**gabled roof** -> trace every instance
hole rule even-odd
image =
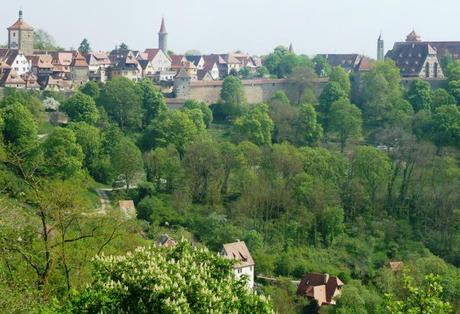
[[[10,50],[11,49],[5,48],[0,48],[0,58],[4,58],[5,57],[9,54]]]
[[[96,52],[90,52],[90,53],[86,55],[86,60],[88,64],[101,65],[110,65],[111,63],[108,53],[100,51]]]
[[[88,62],[87,64],[85,57],[77,51],[73,53],[73,56],[71,66],[74,67],[88,67]]]
[[[27,56],[27,59],[31,61],[32,63],[32,67],[43,68],[53,68],[52,59],[53,59],[51,55],[47,54],[41,54],[37,55]]]
[[[192,62],[195,66],[199,66],[198,65],[203,58],[201,55],[186,55],[185,57],[188,61]]]
[[[359,62],[361,57],[359,54],[320,54],[320,56],[324,57],[332,67],[342,66],[345,69],[352,71]]]
[[[70,66],[72,64],[73,56],[73,52],[69,51],[70,52],[55,52],[51,53],[51,54],[53,58],[52,63],[56,65],[66,66]]]
[[[171,60],[171,67],[174,68],[178,68],[182,66],[182,62],[187,59],[185,59],[184,55],[172,55],[170,56]]]
[[[145,53],[147,54],[147,58],[150,62],[151,61],[160,53],[163,53],[168,59],[172,60],[172,56],[170,57],[166,54],[160,49],[156,48],[149,48],[145,50]]]
[[[225,63],[230,64],[241,64],[241,62],[232,54],[222,54],[221,57],[225,62]]]
[[[199,80],[210,81],[214,80],[212,76],[209,71],[205,70],[198,70],[197,73],[197,79]]]
[[[169,247],[173,247],[177,245],[177,241],[172,238],[167,234],[162,234],[156,243],[158,246]]]
[[[5,69],[3,73],[3,75],[0,80],[0,84],[4,86],[4,85],[9,84],[13,84],[17,85],[18,84],[23,85],[26,83],[25,82],[21,77],[15,70],[10,68],[11,69]]]
[[[344,285],[342,281],[337,277],[326,274],[314,273],[309,273],[303,277],[298,287],[297,292],[297,296],[306,296],[312,298],[316,300],[320,306],[324,304],[335,304],[333,298],[336,293],[336,290]]]
[[[205,64],[210,62],[211,63],[216,63],[217,65],[222,64],[226,64],[226,62],[220,55],[214,54],[210,54],[212,55],[203,55],[203,56],[205,63]]]
[[[253,259],[244,241],[239,241],[232,243],[224,244],[222,252],[225,257],[229,259],[233,259],[237,260],[237,264],[235,264],[235,267],[241,267],[254,266],[255,264]]]

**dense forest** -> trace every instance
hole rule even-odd
[[[71,95],[7,89],[0,108],[0,308],[12,313],[97,312],[138,308],[138,312],[206,312],[200,306],[214,304],[216,310],[226,312],[226,296],[235,295],[242,313],[266,312],[293,313],[314,313],[319,310],[306,299],[295,296],[296,285],[291,282],[310,272],[322,272],[338,276],[345,284],[337,305],[318,309],[325,313],[460,313],[460,62],[446,64],[447,79],[444,88],[433,90],[428,82],[415,79],[406,90],[401,83],[399,71],[391,61],[375,62],[369,72],[349,75],[342,67],[332,68],[322,59],[296,55],[280,47],[264,58],[263,75],[285,77],[298,87],[299,97],[290,100],[281,90],[264,104],[247,104],[240,79],[248,76],[247,69],[224,80],[220,102],[211,106],[190,99],[182,109],[168,110],[163,95],[150,81],[133,82],[119,77],[102,85],[90,82]],[[162,274],[174,275],[181,267],[190,268],[221,301],[196,292],[196,304],[187,306],[162,294],[169,301],[144,300],[135,281],[149,286],[151,277],[162,277],[162,285],[172,284]],[[258,281],[257,295],[250,294],[229,277],[230,266],[205,249],[216,252],[226,243],[245,240],[255,260],[256,274],[277,279],[272,282]],[[100,208],[100,197],[96,191],[106,187],[113,205],[120,199],[134,199],[138,219],[127,219],[117,207]],[[137,248],[150,246],[163,233],[185,241],[170,252],[155,248],[152,252]],[[107,277],[116,274],[138,293],[129,296]],[[154,268],[169,258],[185,260],[179,268]],[[330,80],[320,94],[315,93],[313,79],[326,76]],[[388,261],[403,261],[405,270],[397,273],[388,267]],[[210,278],[192,262],[193,258],[216,274]],[[63,124],[56,118],[56,109],[69,116],[69,123]]]

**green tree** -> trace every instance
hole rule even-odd
[[[433,115],[432,124],[432,135],[433,141],[438,148],[439,149],[445,146],[453,146],[460,147],[460,111],[456,105],[449,105],[445,106],[442,106],[436,109]]]
[[[331,73],[332,69],[327,60],[324,56],[318,55],[316,55],[312,60],[315,70],[316,74],[320,77],[329,77],[330,73]]]
[[[273,142],[280,143],[284,141],[295,142],[295,121],[298,115],[299,108],[291,105],[289,100],[286,94],[281,91],[277,91],[274,95],[269,101],[270,115],[274,123]]]
[[[185,146],[204,134],[204,126],[202,111],[192,110],[176,110],[166,111],[152,122],[147,129],[142,139],[142,147],[145,152],[153,148],[160,147],[165,147],[172,143],[179,152],[181,156],[183,155]],[[202,120],[200,121],[194,121],[194,117]],[[198,117],[193,114],[198,112]]]
[[[76,123],[71,123],[69,127],[75,134],[77,143],[81,146],[84,156],[84,166],[91,171],[93,166],[96,165],[101,153],[102,139],[101,133],[99,129],[95,127],[84,122],[78,122]]]
[[[87,38],[84,38],[80,44],[78,50],[81,54],[85,55],[91,52],[92,50],[90,46],[90,44]]]
[[[295,124],[295,143],[302,146],[305,145],[314,146],[318,144],[321,139],[323,135],[323,130],[321,126],[318,122],[316,112],[312,104],[302,104],[299,109],[298,115]]]
[[[235,120],[233,127],[233,134],[237,141],[241,141],[246,140],[250,141],[258,145],[271,145],[271,138],[273,130],[273,123],[269,115],[269,110],[267,104],[261,104],[256,106],[251,109],[247,113],[240,117]]]
[[[304,65],[299,65],[293,68],[291,72],[288,77],[289,81],[295,88],[297,95],[296,103],[299,104],[304,99],[305,95],[308,91],[312,90],[313,86],[313,82],[316,77],[316,75],[310,66],[306,64],[302,64]]]
[[[342,233],[344,228],[343,224],[344,220],[344,212],[343,208],[337,207],[327,207],[319,213],[318,224],[318,229],[322,237],[324,242],[327,246],[331,245],[335,237]]]
[[[163,95],[159,89],[148,79],[142,79],[138,84],[138,85],[142,91],[142,95],[143,121],[143,126],[145,127],[150,124],[151,121],[157,117],[162,113],[167,110],[165,100]]]
[[[452,313],[452,306],[442,298],[443,288],[441,284],[441,278],[432,274],[425,276],[425,281],[423,287],[415,287],[413,284],[413,280],[410,276],[404,275],[404,287],[407,292],[407,297],[402,301],[395,301],[393,296],[387,293],[386,298],[385,307],[386,311],[390,313],[401,314],[406,313],[421,314]]]
[[[55,39],[48,33],[41,29],[39,29],[34,31],[33,44],[35,50],[48,51],[59,51],[64,49],[60,47],[56,44],[56,43]]]
[[[411,84],[406,96],[408,100],[413,106],[415,112],[422,110],[430,110],[432,102],[432,94],[431,85],[427,82],[420,79],[415,79]]]
[[[144,159],[147,175],[147,179],[155,184],[158,191],[172,192],[180,183],[182,169],[181,166],[179,153],[173,145],[169,145],[167,148],[160,147],[145,154]]]
[[[129,50],[129,48],[127,44],[123,42],[122,42],[119,47],[120,50]]]
[[[212,111],[206,103],[197,101],[195,100],[187,100],[184,105],[184,108],[189,110],[194,109],[199,109],[203,114],[204,122],[206,126],[206,128],[209,128],[213,120],[213,116]]]
[[[377,197],[377,192],[385,187],[388,180],[391,165],[388,156],[377,149],[376,148],[363,146],[358,148],[355,152],[352,162],[352,174],[361,181],[369,197],[371,206],[375,206]]]
[[[359,108],[352,104],[346,99],[342,99],[332,103],[329,116],[329,126],[330,132],[337,134],[340,141],[341,148],[341,152],[343,152],[347,142],[350,139],[356,139],[361,136],[362,128],[362,123],[361,112]]]
[[[120,77],[121,78],[115,78],[107,82],[101,92],[100,102],[108,114],[118,125],[123,131],[130,130],[135,130],[141,127],[142,123],[142,114],[143,94],[135,83],[128,79]]]
[[[336,67],[334,67],[331,71],[329,77],[330,82],[336,82],[341,86],[343,91],[345,92],[347,96],[350,96],[351,92],[351,84],[349,76],[349,74],[340,66]]]
[[[205,140],[192,143],[187,146],[185,152],[183,162],[185,173],[189,181],[189,188],[194,202],[199,203],[206,203],[213,204],[220,200],[221,189],[224,172],[220,150],[218,145],[212,141],[206,140]]]
[[[4,144],[8,146],[16,152],[19,153],[26,153],[33,149],[38,144],[37,125],[30,111],[24,106],[18,103],[15,103],[2,109],[1,114],[3,122],[3,138]]]
[[[101,92],[99,87],[97,83],[93,81],[88,81],[86,84],[81,87],[80,86],[80,91],[84,94],[85,94],[91,97],[96,101],[97,101],[99,97]]]
[[[239,116],[244,113],[247,109],[247,105],[243,87],[242,83],[240,79],[234,76],[229,76],[224,80],[220,94],[222,105],[221,103],[223,112],[227,118],[233,119]]]
[[[329,119],[330,111],[332,103],[333,103],[343,98],[347,98],[347,93],[343,89],[341,85],[337,82],[329,82],[324,88],[321,93],[319,98],[319,102],[318,111],[319,111],[323,127],[327,133],[329,129]]]
[[[115,172],[122,178],[126,185],[127,192],[135,180],[142,174],[143,170],[143,162],[142,155],[139,149],[133,142],[126,138],[125,138],[118,142],[115,146],[111,155],[111,159]]]
[[[456,102],[455,98],[451,95],[446,90],[442,88],[437,88],[432,94],[432,104],[431,108],[433,111],[437,108],[441,106],[446,105],[456,104]]]
[[[69,178],[78,174],[82,168],[84,156],[81,146],[77,143],[77,139],[73,131],[69,129],[60,128],[56,128],[47,138],[43,143],[42,146],[44,154],[45,164],[45,170],[46,174],[60,178],[65,179]]]
[[[76,92],[62,104],[60,108],[69,116],[72,121],[77,122],[85,122],[89,124],[94,124],[98,121],[99,117],[99,112],[96,106],[96,104],[93,98],[81,92]]]
[[[128,255],[116,257],[98,257],[95,262],[95,282],[89,287],[78,293],[53,310],[59,312],[82,312],[86,311],[97,312],[174,313],[206,313],[211,309],[217,312],[235,311],[243,313],[272,313],[272,305],[265,297],[255,294],[248,290],[244,280],[238,281],[234,278],[231,262],[205,249],[193,247],[184,241],[173,248],[169,249],[158,247],[140,248]]]
[[[384,61],[380,61],[375,63],[370,71],[364,74],[362,78],[362,82],[360,92],[360,105],[363,112],[363,119],[366,127],[373,128],[382,126],[386,121],[386,114],[393,108],[393,104],[401,98],[400,72],[392,60],[387,59]]]

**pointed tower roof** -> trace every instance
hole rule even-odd
[[[292,42],[291,42],[289,46],[289,51],[290,53],[294,53],[294,50]]]
[[[421,36],[417,33],[416,33],[414,29],[413,29],[409,35],[407,35],[406,40],[406,42],[420,42],[421,40]]]
[[[167,31],[165,25],[164,17],[163,16],[160,29],[159,33],[167,33]]]
[[[12,26],[8,27],[7,31],[8,30],[20,30],[33,31],[33,27],[32,27],[23,20],[23,13],[21,9],[19,12],[19,17],[18,19]]]

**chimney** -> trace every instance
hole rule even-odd
[[[325,273],[324,276],[324,284],[326,285],[328,283],[330,276],[328,273]]]

